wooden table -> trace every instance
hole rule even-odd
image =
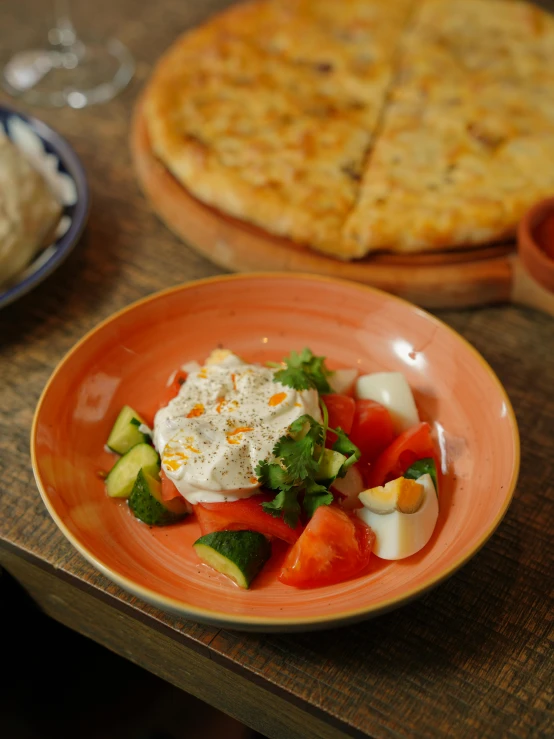
[[[96,0],[91,24],[101,18],[100,30],[115,34],[132,48],[138,62],[137,75],[129,89],[110,104],[79,111],[34,111],[70,139],[89,173],[93,202],[87,234],[68,261],[40,287],[0,313],[0,564],[18,579],[47,614],[271,737],[536,737],[553,735],[553,661],[554,565],[552,536],[554,516],[554,322],[538,312],[503,306],[439,315],[479,349],[497,372],[513,402],[521,430],[523,467],[513,503],[497,533],[478,555],[455,576],[422,599],[391,614],[342,630],[298,635],[249,635],[207,627],[168,616],[119,590],[82,559],[62,536],[44,509],[33,479],[29,456],[29,436],[34,408],[45,382],[61,357],[86,331],[119,308],[160,288],[217,273],[217,269],[181,243],[157,220],[136,186],[126,142],[132,106],[154,61],[182,28],[199,20],[224,2]],[[0,28],[14,28],[9,35],[14,48],[28,39],[28,4],[44,13],[40,0],[10,1],[0,6]],[[89,3],[75,3],[77,9],[92,16]]]

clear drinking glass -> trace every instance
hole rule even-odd
[[[6,91],[32,105],[80,108],[96,103],[106,102],[112,98],[128,84],[134,74],[134,60],[127,48],[118,40],[111,38],[106,40],[84,39],[77,34],[71,19],[68,0],[54,0],[55,24],[49,31],[44,44],[39,47],[16,52],[8,61],[2,71],[2,85]]]

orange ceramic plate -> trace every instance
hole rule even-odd
[[[315,276],[275,273],[226,276],[190,283],[152,296],[121,311],[88,334],[62,361],[47,385],[37,408],[32,434],[32,460],[37,483],[46,506],[63,533],[89,562],[126,590],[162,608],[199,621],[247,630],[305,630],[353,622],[401,605],[445,579],[477,552],[499,524],[511,500],[519,467],[519,441],[515,416],[500,382],[480,355],[451,329],[423,311],[393,296],[356,284]],[[433,423],[446,467],[439,521],[431,541],[420,553],[398,563],[375,559],[369,572],[351,581],[312,590],[297,590],[277,582],[278,555],[249,591],[242,591],[199,561],[191,546],[200,533],[194,518],[170,527],[152,529],[133,518],[125,502],[107,499],[98,471],[109,469],[115,459],[103,447],[120,407],[125,403],[152,419],[160,393],[172,371],[186,361],[203,359],[220,344],[251,360],[277,359],[307,345],[316,353],[326,355],[331,366],[358,367],[362,372],[402,370],[414,391],[422,415]]]

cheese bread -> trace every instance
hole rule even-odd
[[[236,5],[179,39],[157,66],[145,97],[145,117],[153,152],[192,195],[218,210],[341,259],[354,259],[379,250],[413,252],[491,243],[512,234],[521,214],[538,198],[554,192],[554,18],[530,3],[502,0],[262,0]]]

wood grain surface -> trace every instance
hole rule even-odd
[[[512,506],[494,537],[462,571],[417,602],[380,618],[340,630],[299,635],[248,635],[205,627],[164,614],[119,590],[91,567],[67,543],[44,509],[33,479],[29,457],[29,435],[34,408],[45,382],[61,357],[86,331],[117,309],[160,288],[220,271],[180,242],[158,221],[136,186],[127,145],[131,110],[152,65],[178,32],[226,4],[222,2],[99,0],[93,4],[75,3],[78,21],[96,30],[116,35],[130,46],[138,61],[137,76],[128,90],[108,105],[77,111],[32,111],[70,139],[89,173],[93,202],[88,232],[65,264],[37,289],[0,313],[0,561],[51,615],[272,737],[488,737],[495,738],[548,737],[554,734],[554,661],[553,657],[554,571],[552,524],[554,517],[554,322],[535,311],[508,306],[437,314],[474,344],[495,369],[511,397],[520,426],[522,445],[521,475]],[[1,54],[31,40],[29,16],[45,20],[45,4],[35,0],[9,0],[0,4]]]

